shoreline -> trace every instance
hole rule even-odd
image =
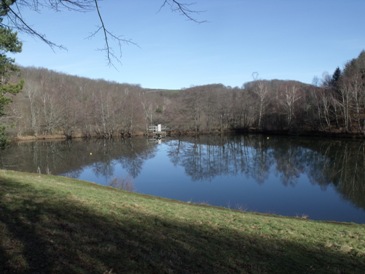
[[[365,134],[359,133],[332,132],[318,131],[304,131],[298,132],[285,130],[279,131],[274,131],[251,129],[234,129],[232,130],[218,131],[220,130],[204,131],[199,132],[184,130],[171,130],[166,132],[166,137],[176,137],[187,136],[194,137],[210,135],[212,136],[223,135],[234,135],[253,134],[275,136],[287,136],[310,137],[338,138],[357,139],[365,139]],[[139,132],[106,136],[95,134],[94,135],[76,134],[69,136],[63,134],[43,135],[33,135],[9,137],[9,142],[23,142],[30,141],[55,140],[90,139],[120,139],[140,137],[151,137],[147,132]]]

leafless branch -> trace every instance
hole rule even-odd
[[[46,8],[51,9],[57,11],[67,10],[72,11],[82,12],[93,11],[95,7],[94,4],[94,0],[17,0],[16,2],[19,6],[23,6],[29,8],[33,10],[38,11],[43,8]]]
[[[102,32],[105,44],[104,48],[99,50],[106,52],[106,56],[108,64],[114,66],[113,60],[115,60],[119,63],[121,63],[120,60],[122,56],[122,43],[127,44],[138,45],[129,39],[126,39],[120,36],[117,36],[108,30],[104,22],[97,0],[94,0],[95,4],[95,8],[97,12],[98,18],[101,25],[97,28],[98,29],[87,38],[90,38],[95,36],[100,32]],[[110,45],[110,39],[114,40],[118,45],[119,51],[119,57],[114,53],[113,49]]]
[[[174,0],[164,0],[160,8],[160,10],[164,8],[165,6],[169,6],[172,11],[174,12],[178,12],[189,20],[190,20],[196,23],[204,23],[207,21],[203,20],[199,20],[194,17],[194,15],[201,13],[203,11],[199,11],[191,9],[190,7],[196,3],[184,3],[180,1]]]
[[[6,15],[7,21],[8,22],[0,21],[0,26],[9,27],[20,32],[26,33],[39,39],[48,45],[53,51],[54,48],[67,49],[63,46],[55,43],[48,39],[45,34],[41,33],[31,26],[24,18],[21,13],[22,9],[30,9],[39,13],[43,9],[49,9],[58,12],[66,10],[67,11],[87,12],[96,11],[100,25],[96,29],[88,38],[94,37],[100,33],[102,34],[105,46],[100,50],[106,53],[106,56],[108,64],[114,66],[113,62],[117,61],[119,64],[122,56],[122,44],[127,44],[138,45],[130,39],[127,39],[122,36],[118,36],[109,30],[104,22],[99,5],[99,0],[18,0],[12,5],[7,7],[9,11]],[[169,6],[173,12],[177,12],[189,20],[198,23],[202,23],[206,21],[201,21],[195,18],[195,15],[201,12],[193,9],[190,7],[195,3],[186,3],[176,0],[164,0],[160,8],[160,10],[166,6]],[[112,44],[113,41],[117,45],[119,54],[115,54]]]
[[[17,10],[18,11],[16,11],[9,6],[7,7],[9,11],[7,17],[10,22],[12,27],[17,30],[28,34],[32,36],[34,36],[38,38],[45,43],[52,49],[56,47],[60,49],[66,49],[64,46],[56,44],[47,38],[46,35],[40,33],[34,29],[29,25],[26,23],[22,16],[18,6],[16,6]],[[8,27],[7,25],[1,23],[1,25]]]

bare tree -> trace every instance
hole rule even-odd
[[[289,86],[285,88],[284,93],[285,97],[283,103],[285,110],[286,110],[287,122],[288,127],[290,128],[292,124],[292,121],[295,115],[295,106],[297,101],[301,98],[301,94],[300,94],[297,86],[296,85],[292,85],[290,88]]]
[[[266,112],[267,107],[269,102],[268,101],[268,96],[269,92],[267,87],[264,81],[260,80],[257,80],[254,87],[253,91],[258,97],[258,128],[261,129],[262,129],[262,119]]]
[[[37,122],[37,109],[35,105],[36,101],[37,91],[37,86],[26,85],[24,89],[24,91],[29,102],[30,117],[31,123],[31,129],[36,136],[38,133],[38,127],[39,129]]]

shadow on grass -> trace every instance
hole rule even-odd
[[[365,268],[364,258],[334,252],[330,253],[291,242],[274,240],[252,235],[239,233],[233,230],[222,228],[212,228],[206,225],[193,225],[173,221],[163,216],[148,216],[136,210],[118,210],[118,215],[109,214],[105,216],[97,215],[79,202],[75,202],[55,192],[39,192],[31,186],[9,181],[4,182],[0,180],[0,273],[182,273],[357,273],[362,273]]]

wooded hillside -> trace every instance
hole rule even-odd
[[[2,123],[6,124],[8,132],[14,136],[37,136],[61,134],[69,138],[77,136],[108,138],[145,133],[151,124],[162,123],[175,133],[182,134],[189,132],[194,134],[233,131],[255,131],[303,133],[340,133],[365,135],[365,51],[359,57],[348,62],[342,71],[338,68],[332,76],[324,77],[319,85],[309,85],[294,81],[270,80],[256,80],[235,88],[217,84],[193,87],[180,90],[149,90],[136,85],[122,84],[100,80],[93,80],[63,74],[39,68],[21,68],[25,85],[22,92],[13,98],[13,102],[6,111],[7,116],[2,118]]]

